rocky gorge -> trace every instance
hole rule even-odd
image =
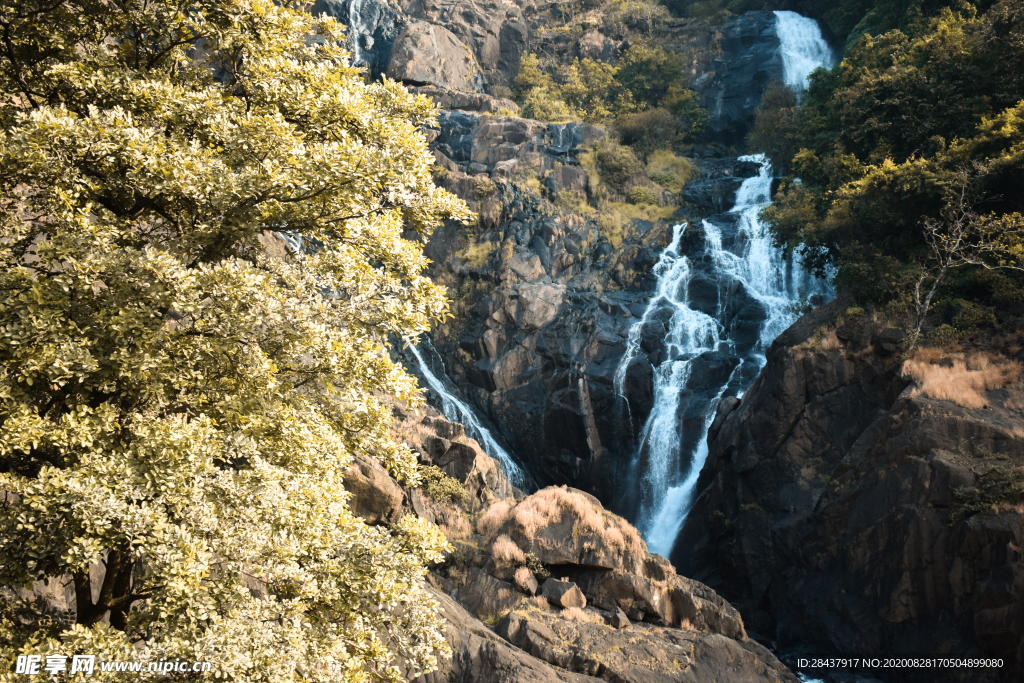
[[[1015,379],[983,393],[982,408],[930,396],[905,369],[905,335],[875,314],[833,301],[829,283],[808,277],[797,260],[784,260],[756,230],[756,212],[769,201],[773,177],[763,158],[741,156],[764,90],[794,72],[773,12],[749,12],[714,28],[695,20],[671,20],[669,42],[689,49],[694,88],[710,116],[706,136],[688,157],[693,174],[679,192],[640,216],[605,222],[570,199],[595,197],[601,177],[592,152],[609,131],[583,122],[547,123],[522,117],[507,92],[524,54],[561,40],[546,7],[534,2],[381,3],[376,0],[319,1],[313,6],[348,23],[355,62],[431,98],[440,108],[437,126],[423,130],[435,156],[437,183],[464,198],[478,216],[474,225],[446,224],[425,245],[432,278],[449,289],[454,316],[405,357],[411,370],[440,380],[427,394],[442,411],[446,393],[474,412],[475,434],[465,435],[457,414],[413,416],[398,410],[401,436],[471,494],[464,505],[441,504],[362,469],[356,506],[368,521],[388,523],[405,508],[442,524],[456,550],[428,577],[447,618],[454,657],[427,681],[777,681],[798,680],[783,663],[800,654],[999,657],[1005,665],[993,670],[892,670],[807,672],[831,681],[1012,681],[1024,670],[1024,512],[1001,503],[994,490],[1012,480],[1024,454],[1023,396]],[[558,48],[572,55],[616,58],[627,44],[599,27]],[[1020,345],[1013,336],[977,342],[991,357],[1014,362]],[[492,448],[499,448],[525,475],[513,485]]]

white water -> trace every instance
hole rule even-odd
[[[501,446],[496,441],[490,433],[479,421],[470,407],[448,391],[443,382],[433,374],[417,347],[410,344],[408,348],[416,359],[420,371],[428,384],[442,399],[442,412],[450,421],[463,423],[469,436],[477,440],[485,453],[498,461],[514,486],[522,488],[529,483],[524,473]]]
[[[642,318],[630,329],[626,351],[613,379],[615,393],[625,404],[624,387],[628,366],[639,352],[641,329],[656,313],[667,308],[673,312],[664,341],[668,353],[654,372],[654,404],[640,433],[634,463],[640,471],[640,499],[637,523],[652,551],[668,557],[691,504],[699,474],[708,453],[707,434],[718,404],[733,379],[745,364],[755,363],[758,370],[765,364],[765,352],[773,340],[797,319],[796,305],[811,295],[831,296],[830,284],[810,276],[797,258],[786,258],[757,218],[770,199],[772,176],[770,164],[762,154],[740,159],[760,163],[759,175],[742,181],[732,213],[736,216],[735,228],[728,221],[720,225],[711,220],[703,221],[703,253],[694,257],[709,259],[718,283],[718,309],[714,317],[690,307],[689,292],[694,265],[679,249],[685,226],[675,225],[672,240],[655,265],[656,290]],[[693,452],[681,453],[683,441],[693,442],[692,435],[684,434],[680,411],[694,359],[707,352],[737,352],[725,324],[730,300],[729,291],[737,282],[766,312],[757,343],[720,387],[696,387],[715,397],[708,403]],[[820,66],[831,66],[833,58],[816,22],[791,12],[776,12],[784,69],[784,81],[799,91],[806,87],[808,74]],[[730,230],[731,247],[723,247],[723,228]]]
[[[363,57],[361,50],[364,35],[369,40],[372,46],[372,26],[368,26],[362,23],[362,12],[364,0],[350,0],[349,9],[349,18],[348,27],[350,35],[350,46],[352,50],[352,57],[351,62],[353,66],[365,66],[366,62]]]
[[[819,67],[831,67],[834,63],[834,56],[832,50],[822,36],[820,27],[815,20],[790,11],[774,11],[777,18],[777,31],[781,45],[780,50],[783,61],[784,82],[798,92],[808,87],[808,76]]]

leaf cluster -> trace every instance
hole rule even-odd
[[[779,244],[800,251],[821,271],[838,266],[838,280],[857,298],[883,303],[894,300],[910,279],[901,277],[931,257],[923,222],[940,220],[963,168],[976,169],[977,212],[998,234],[1024,206],[1019,190],[1024,174],[1022,110],[1024,57],[1024,5],[1018,0],[1002,0],[982,14],[971,7],[928,9],[934,18],[916,20],[877,36],[863,34],[831,72],[818,70],[799,104],[780,88],[770,89],[749,142],[768,152],[780,168],[801,179],[783,181],[774,204],[763,213]],[[996,279],[967,268],[966,275],[947,282],[948,295],[991,305],[1015,284],[1015,274]]]
[[[443,291],[426,279],[421,243],[402,237],[409,229],[426,236],[445,219],[468,219],[466,204],[432,185],[432,159],[419,128],[436,117],[432,104],[387,80],[367,86],[349,64],[341,25],[268,0],[222,0],[188,5],[167,1],[27,0],[4,7],[0,69],[0,489],[0,586],[6,591],[52,577],[74,587],[73,625],[63,630],[25,628],[0,618],[4,652],[84,651],[117,658],[210,660],[219,679],[236,681],[391,680],[432,669],[446,647],[436,606],[423,587],[424,564],[439,559],[447,543],[436,526],[405,517],[393,529],[370,528],[349,511],[343,478],[356,452],[378,458],[399,480],[419,481],[414,455],[387,435],[390,411],[377,396],[417,399],[416,381],[388,358],[388,338],[411,338],[448,313]],[[97,598],[90,576],[103,576]],[[14,663],[0,659],[0,678]]]

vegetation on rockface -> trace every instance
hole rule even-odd
[[[960,445],[956,459],[974,474],[973,485],[956,488],[954,492],[956,503],[950,518],[950,524],[955,524],[976,514],[998,514],[1008,511],[1024,514],[1024,456],[993,452],[977,444],[965,442]]]
[[[465,503],[469,497],[469,493],[459,481],[448,475],[438,467],[432,465],[422,467],[420,471],[422,486],[428,496],[438,504],[445,505],[452,503]]]
[[[666,7],[675,15],[721,22],[732,16],[749,11],[789,10],[817,19],[841,46],[850,46],[865,34],[880,35],[895,29],[907,32],[916,32],[923,28],[929,20],[947,7],[957,8],[966,4],[947,0],[838,0],[824,4],[818,0],[665,0]],[[995,0],[981,0],[971,4],[980,10],[987,10]]]
[[[999,317],[1024,314],[1024,278],[1003,268],[1020,266],[1024,165],[1024,4],[1018,0],[1002,0],[983,12],[968,4],[926,9],[918,3],[914,20],[879,35],[864,34],[849,48],[844,59],[830,73],[819,69],[800,103],[780,85],[770,89],[749,142],[770,154],[775,164],[801,180],[786,179],[764,216],[782,246],[799,250],[817,268],[837,267],[836,283],[859,302],[885,306],[910,326],[921,307],[913,292],[926,292],[942,277],[933,305],[930,324],[991,324],[999,319],[970,313],[970,308],[994,309]],[[934,244],[953,231],[957,211],[973,214],[977,229],[962,244],[970,251],[986,240],[998,247],[952,273],[943,272]]]
[[[700,133],[708,119],[708,113],[700,107],[697,94],[688,88],[687,57],[645,40],[630,46],[614,65],[587,58],[564,65],[557,57],[540,58],[532,53],[523,56],[512,94],[521,102],[523,116],[551,122],[579,120],[610,126],[623,137],[626,144],[635,144],[642,157],[655,149],[673,147]]]
[[[552,16],[553,27],[541,29],[542,51],[524,54],[510,94],[522,104],[524,116],[554,122],[581,120],[609,127],[644,160],[653,150],[677,148],[700,133],[708,119],[708,113],[700,107],[697,94],[689,88],[692,55],[668,49],[666,40],[667,9],[651,0],[614,0],[606,2],[560,4]],[[600,59],[574,57],[570,45],[597,26],[612,39],[622,41],[622,52]]]
[[[446,652],[442,619],[422,583],[426,562],[438,561],[447,544],[436,526],[407,515],[392,528],[369,527],[349,511],[343,477],[356,452],[377,458],[398,479],[415,486],[419,478],[414,455],[387,434],[391,412],[378,395],[417,400],[415,381],[387,356],[387,338],[415,336],[447,313],[444,292],[423,276],[422,244],[401,237],[408,229],[427,236],[445,218],[468,219],[466,204],[432,185],[426,140],[417,129],[435,117],[431,104],[389,81],[366,85],[347,64],[341,27],[265,0],[217,0],[183,10],[177,3],[84,0],[56,3],[29,1],[6,5],[0,73],[0,202],[0,585],[0,680],[14,680],[15,655],[93,653],[103,660],[209,660],[216,678],[229,681],[396,681],[436,667],[436,654]],[[68,583],[76,601],[71,611],[53,614],[18,590],[48,578]],[[281,229],[318,245],[314,253],[279,259],[264,245]],[[120,677],[96,670],[97,681]]]

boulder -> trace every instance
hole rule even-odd
[[[606,619],[607,623],[614,628],[619,629],[627,628],[630,624],[630,623],[628,618],[621,608],[616,607],[616,608]]]
[[[684,625],[720,634],[744,642],[747,637],[741,616],[735,608],[706,586],[686,578],[673,575],[662,581],[626,572],[612,570],[600,572],[579,572],[574,578],[583,592],[597,604],[607,609],[622,609],[635,621],[648,620],[667,625]]]
[[[566,487],[548,487],[526,498],[515,507],[499,532],[508,535],[524,552],[533,553],[544,565],[568,565],[642,572],[648,554],[645,544],[636,529],[623,519],[605,510],[596,498],[584,492]]]
[[[551,578],[546,580],[541,588],[541,595],[551,603],[563,608],[575,607],[581,608],[586,606],[586,599],[575,583]]]
[[[413,85],[428,85],[459,90],[473,90],[474,59],[472,53],[449,31],[442,27],[422,21],[414,21],[406,26],[395,40],[387,70],[387,77]]]
[[[518,604],[526,599],[512,584],[495,578],[477,567],[471,567],[466,570],[466,579],[463,585],[452,592],[452,597],[473,614],[481,618],[493,617],[515,608]]]
[[[528,331],[535,331],[545,326],[557,316],[565,294],[565,286],[560,284],[522,284],[513,291],[508,298],[506,305],[506,313],[515,320],[519,328]]]
[[[493,632],[459,605],[454,599],[435,589],[431,589],[435,598],[440,604],[442,614],[446,621],[446,639],[453,652],[452,658],[439,658],[439,670],[415,679],[419,683],[448,683],[452,681],[472,681],[476,683],[599,683],[599,679],[559,669],[525,652]]]
[[[739,642],[721,635],[692,629],[668,629],[647,624],[636,624],[625,630],[629,620],[620,612],[614,616],[619,627],[606,624],[600,613],[588,608],[573,621],[564,620],[556,611],[524,610],[508,614],[496,625],[496,634],[527,653],[559,668],[622,683],[705,683],[712,680],[721,683],[797,683],[798,679],[769,650],[754,642]]]
[[[344,479],[345,488],[352,494],[349,503],[350,509],[369,524],[394,524],[402,514],[404,495],[402,489],[376,459],[362,454],[356,454],[353,462],[346,473]]]
[[[536,578],[532,571],[527,570],[521,571],[526,569],[522,567],[514,573],[513,581],[517,589],[526,594],[531,596],[536,595],[538,588],[538,583]]]
[[[581,193],[586,191],[588,179],[588,174],[584,169],[574,166],[564,165],[554,169],[547,177],[545,181],[550,191],[556,194],[565,190]]]

